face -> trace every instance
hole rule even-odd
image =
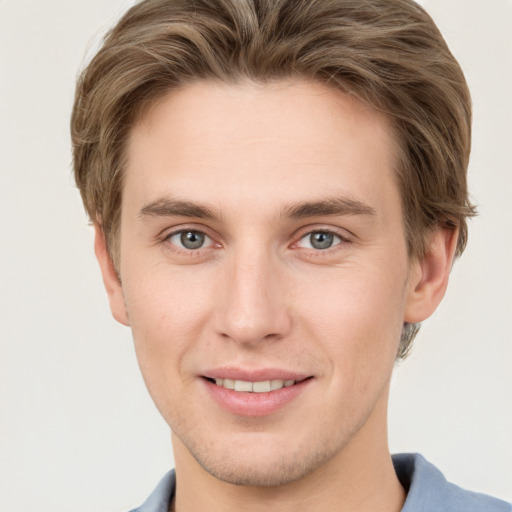
[[[126,178],[123,189],[119,270],[122,281],[109,290],[114,316],[132,327],[138,360],[149,391],[172,430],[178,452],[189,454],[208,472],[224,481],[254,485],[275,485],[294,481],[349,453],[361,437],[367,445],[385,436],[385,406],[390,378],[404,321],[413,321],[413,297],[418,288],[419,267],[408,262],[399,195],[393,172],[393,145],[391,131],[385,119],[355,99],[314,83],[225,85],[201,83],[170,92],[134,128],[128,145]]]

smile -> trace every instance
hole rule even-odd
[[[240,416],[264,416],[274,413],[292,401],[298,399],[315,381],[313,376],[282,370],[243,371],[236,369],[225,369],[214,370],[201,377],[209,396],[227,412]]]
[[[278,379],[253,382],[249,381],[217,378],[215,380],[216,385],[227,389],[239,392],[260,393],[265,393],[278,390],[284,387],[292,387],[297,382],[294,380],[280,380]]]

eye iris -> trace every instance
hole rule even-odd
[[[334,238],[333,234],[327,233],[318,232],[310,234],[310,242],[312,247],[316,249],[325,249],[330,248],[333,244]]]
[[[201,247],[204,243],[205,236],[203,233],[191,231],[182,232],[180,238],[181,243],[185,248],[190,249],[197,249]]]

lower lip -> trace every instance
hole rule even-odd
[[[247,416],[263,416],[271,414],[279,410],[301,394],[313,379],[309,378],[291,386],[268,392],[261,393],[247,392],[239,392],[225,388],[205,379],[202,379],[207,389],[213,398],[219,405],[232,414]]]

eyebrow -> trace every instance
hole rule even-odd
[[[173,216],[194,217],[202,219],[207,219],[214,220],[220,217],[210,207],[187,201],[183,201],[169,198],[162,198],[155,201],[149,202],[142,207],[138,214],[138,218],[142,219],[145,217],[169,217]]]
[[[353,215],[357,215],[376,216],[376,210],[372,207],[360,201],[348,198],[333,197],[322,200],[314,201],[299,202],[286,206],[281,213],[282,218],[300,219],[309,217],[320,216]],[[208,206],[197,203],[169,198],[161,198],[145,204],[138,213],[138,218],[142,219],[146,217],[170,217],[174,216],[191,217],[202,219],[217,220],[222,216],[212,208]]]
[[[321,216],[352,215],[357,215],[376,216],[376,210],[372,207],[360,201],[348,198],[332,197],[324,200],[308,202],[300,202],[289,206],[284,209],[282,216],[294,219],[299,219],[308,217]]]

